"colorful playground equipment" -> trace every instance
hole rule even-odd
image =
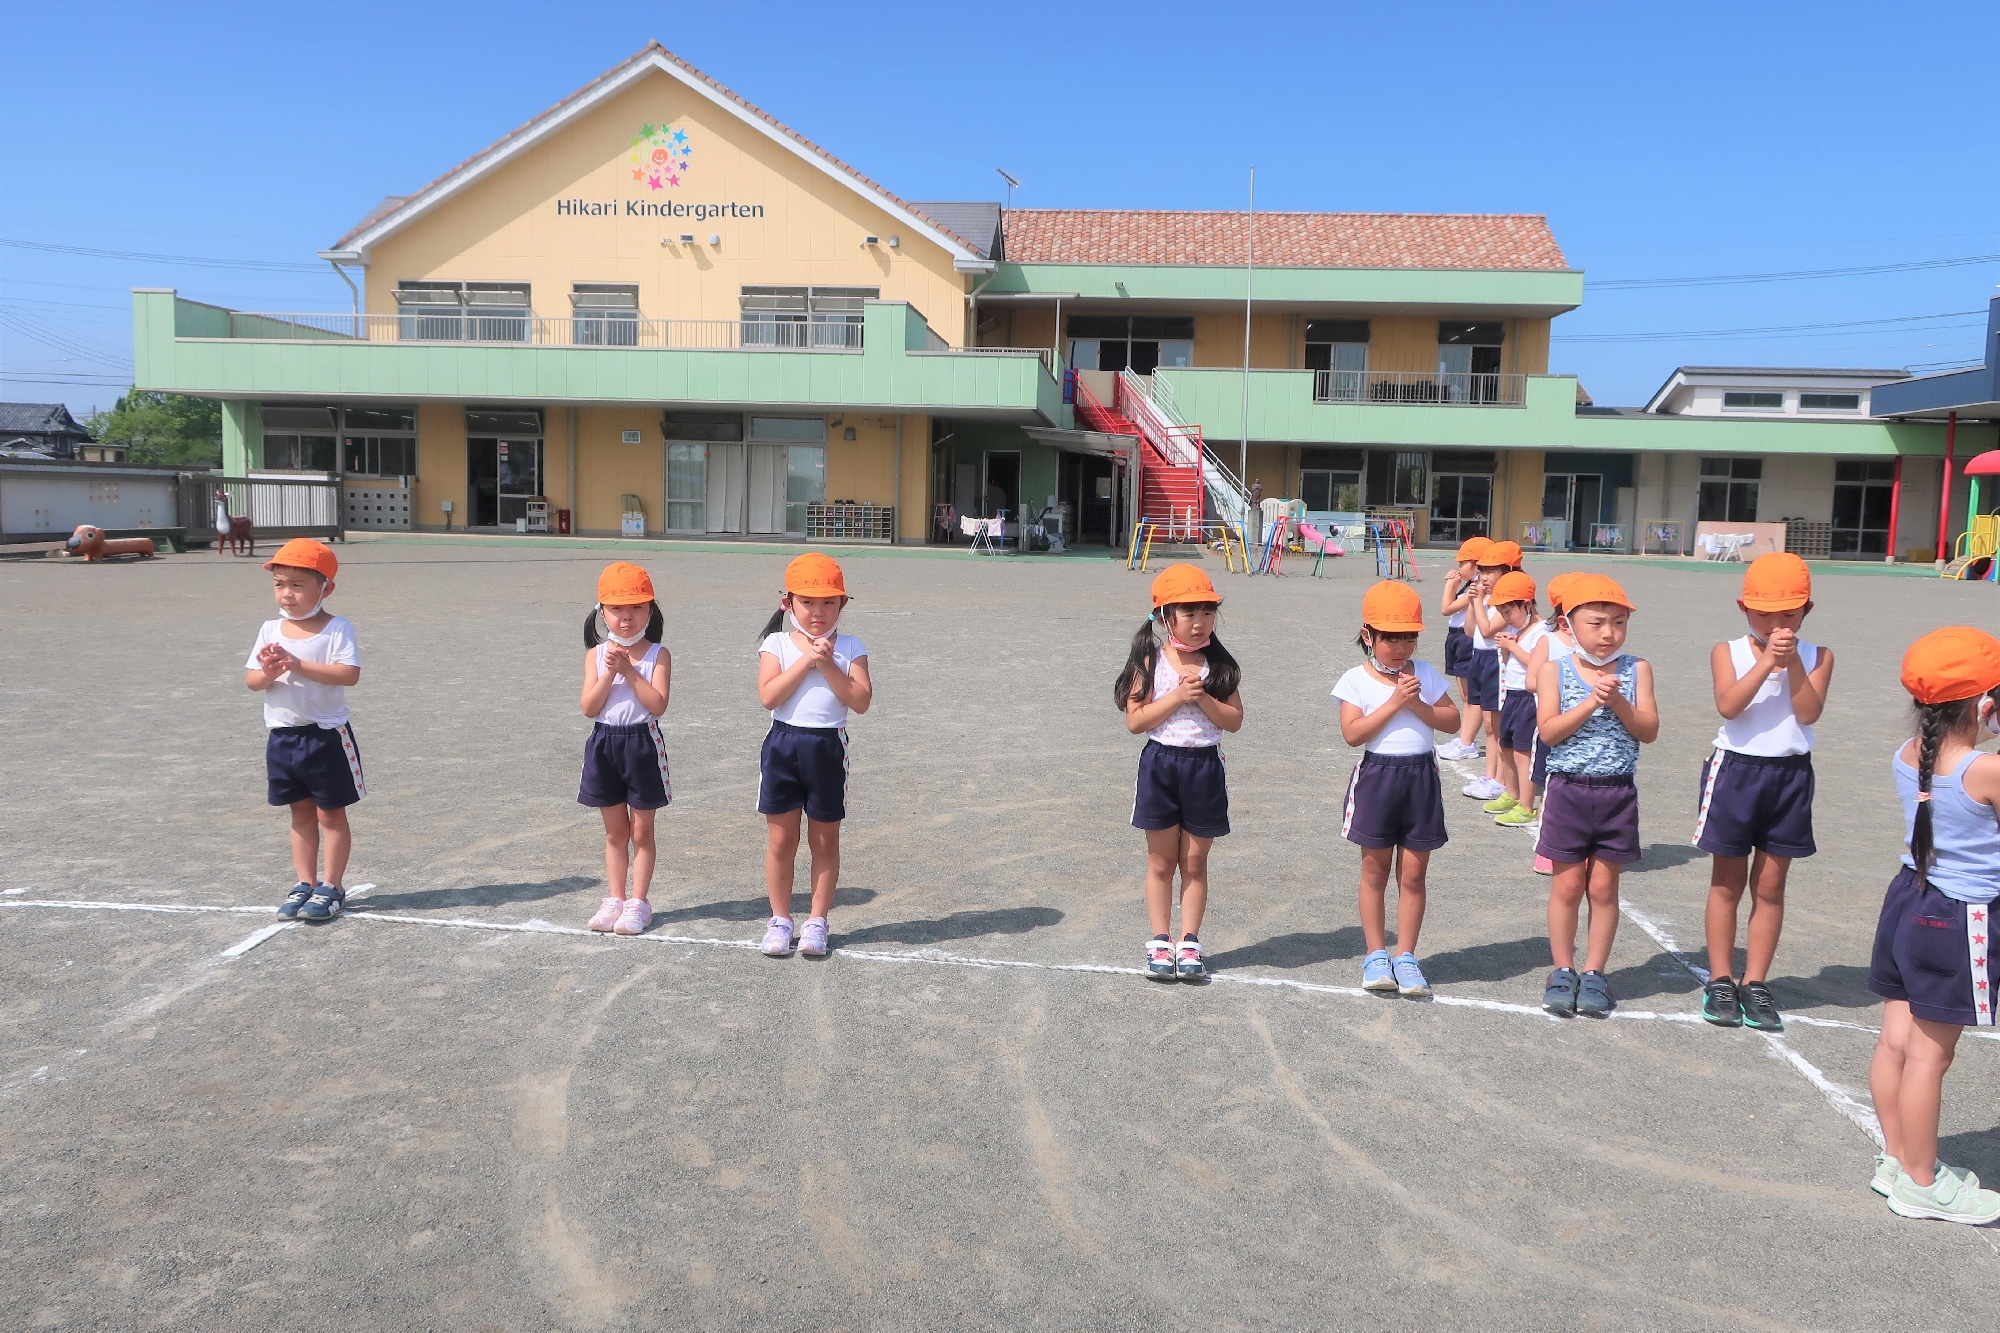
[[[1242,527],[1225,521],[1202,519],[1190,508],[1182,514],[1165,519],[1142,517],[1135,523],[1128,550],[1128,569],[1143,572],[1147,570],[1156,539],[1171,542],[1197,542],[1221,549],[1229,572],[1237,572],[1237,560],[1241,558],[1243,573],[1251,572],[1251,558],[1248,554]]]
[[[1978,455],[1967,462],[1963,472],[1969,481],[1968,513],[1970,517],[1968,530],[1957,537],[1952,550],[1952,556],[1941,572],[1941,577],[1963,581],[2000,581],[2000,561],[1995,558],[2000,552],[2000,514],[1981,513],[1981,490],[1984,477],[2000,475],[2000,449]]]
[[[1407,520],[1400,518],[1369,518],[1366,524],[1370,541],[1374,544],[1378,577],[1416,582],[1422,579],[1411,556],[1412,544]]]

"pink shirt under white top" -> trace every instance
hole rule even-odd
[[[1198,748],[1221,745],[1223,732],[1197,704],[1182,704],[1148,733],[1150,739],[1178,748]],[[1151,699],[1156,700],[1179,688],[1180,672],[1169,663],[1166,651],[1162,648],[1156,661]],[[1206,681],[1211,671],[1205,661],[1200,670],[1201,680]]]

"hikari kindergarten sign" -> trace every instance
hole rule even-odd
[[[651,192],[677,190],[687,181],[694,146],[685,128],[645,122],[629,142],[628,163],[632,182]],[[730,201],[684,203],[671,199],[592,199],[572,197],[554,201],[559,217],[652,217],[700,221],[763,218],[764,205]]]

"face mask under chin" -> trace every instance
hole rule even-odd
[[[324,603],[324,595],[308,610],[301,612],[294,612],[279,606],[281,618],[292,621],[303,621],[311,619],[318,615]]]

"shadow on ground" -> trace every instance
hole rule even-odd
[[[1433,984],[1471,982],[1503,982],[1524,976],[1541,974],[1549,968],[1549,944],[1546,935],[1535,935],[1510,941],[1496,942],[1425,956],[1421,960],[1427,979]]]
[[[652,920],[656,927],[661,923],[710,920],[740,922],[764,922],[769,916],[769,899],[759,896],[655,910]],[[864,905],[877,898],[877,890],[842,887],[836,890],[834,904],[836,910]],[[809,896],[800,894],[793,897],[793,920],[801,923],[810,915]]]
[[[835,944],[845,947],[890,943],[929,945],[947,941],[998,935],[1023,934],[1036,929],[1056,925],[1064,919],[1064,913],[1051,907],[1028,906],[1015,908],[960,911],[941,918],[880,924],[851,931],[835,929]]]
[[[1873,1008],[1883,1002],[1867,988],[1868,967],[1853,965],[1826,965],[1813,977],[1789,976],[1773,976],[1769,983],[1782,1008],[1793,1007],[1804,1008],[1820,1005],[1848,1008]]]
[[[541,901],[588,889],[600,882],[593,878],[572,876],[542,882],[476,885],[394,894],[371,894],[365,901],[367,910],[409,911],[476,906],[493,906]]]
[[[1656,843],[1643,847],[1640,861],[1625,868],[1627,873],[1642,873],[1678,867],[1699,859],[1708,858],[1711,854],[1686,843]]]
[[[1330,932],[1300,932],[1274,937],[1255,944],[1207,955],[1206,964],[1211,970],[1259,966],[1286,969],[1304,968],[1332,960],[1361,958],[1365,953],[1365,939],[1359,926],[1346,926]]]

